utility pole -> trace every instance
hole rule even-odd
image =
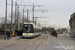
[[[33,23],[34,21],[34,6],[40,6],[40,7],[45,5],[34,5],[34,2],[33,5],[24,5],[16,4],[19,5],[18,8],[17,12],[18,11],[19,13],[19,6],[33,6]],[[18,14],[17,16],[17,23],[18,25]],[[17,28],[17,30],[19,26],[17,25],[18,26]],[[10,5],[12,4],[7,4]],[[14,3],[13,5],[15,5]]]
[[[18,4],[17,15],[17,30],[19,30],[19,24],[18,26],[19,22],[18,20],[19,18],[19,6]]]
[[[4,40],[6,40],[6,36],[7,24],[7,0],[6,0],[6,4],[5,15],[5,29]]]
[[[15,2],[15,31],[16,29],[16,20],[17,14],[16,9],[17,11],[17,2]]]
[[[11,2],[11,32],[10,36],[12,36],[12,23],[13,11],[13,0]]]
[[[33,24],[34,22],[34,2],[33,5],[33,10],[32,8],[33,13],[32,18],[33,16]]]
[[[28,9],[27,11],[27,23],[28,21]]]
[[[23,10],[23,23],[24,25],[24,8]],[[23,27],[23,25],[21,26]]]
[[[32,10],[33,14],[32,13],[33,20],[33,24],[34,22],[34,6],[45,6],[43,5],[34,5],[34,2],[33,5],[21,5],[17,4],[20,6],[33,6]],[[10,5],[12,4],[7,4]],[[14,4],[13,3],[13,5],[14,5]]]

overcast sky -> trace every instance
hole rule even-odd
[[[40,11],[36,12],[35,12],[34,16],[37,17],[50,17],[48,18],[41,18],[43,19],[38,18],[37,20],[38,22],[43,23],[42,25],[44,26],[44,23],[45,22],[40,22],[41,21],[49,21],[51,22],[47,22],[47,26],[51,26],[60,27],[69,27],[69,23],[70,15],[75,12],[75,0],[17,0],[13,0],[15,4],[15,1],[17,1],[20,5],[20,3],[26,5],[33,5],[33,3],[36,5],[44,5],[44,7],[35,7],[35,10],[39,10],[42,9],[40,10],[47,9],[48,9],[48,12],[44,12],[44,13]],[[0,17],[5,17],[5,1],[7,0],[0,0]],[[27,9],[31,10],[32,8],[32,6],[27,6],[25,7],[20,7],[20,11],[22,11],[23,8],[26,9]],[[12,6],[8,5],[8,17],[11,13],[11,7]],[[32,12],[30,12],[29,15],[29,17],[32,17]],[[11,2],[11,0],[8,0],[8,4],[12,3]],[[14,8],[15,8],[15,7],[14,6]],[[26,14],[25,15],[26,17]]]

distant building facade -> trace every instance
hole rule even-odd
[[[71,37],[75,37],[75,11],[70,17],[69,23],[70,29],[70,35]]]

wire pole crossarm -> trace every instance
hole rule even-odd
[[[33,5],[23,5],[17,4],[20,6],[33,6]],[[43,7],[44,7],[44,5],[35,5],[34,6]],[[8,4],[6,5],[10,5],[12,4]],[[13,5],[15,5],[14,3]]]
[[[49,21],[39,21],[42,22],[51,22]]]
[[[36,18],[50,18],[48,17],[33,17]]]
[[[48,9],[43,9],[41,10],[33,10],[36,12],[48,12]]]
[[[41,12],[41,10],[34,10],[34,12]],[[32,10],[28,10],[30,12],[32,12]],[[44,10],[43,10],[45,12],[49,12]],[[26,13],[27,10],[24,10]],[[21,10],[19,10],[21,11],[23,10]],[[22,13],[24,12],[20,12]]]
[[[32,14],[33,20],[33,24],[34,22],[34,6],[38,6],[41,7],[45,5],[34,5],[34,2],[33,5],[23,5],[17,4],[20,6],[33,6],[32,10],[33,12],[33,16]],[[12,4],[8,4],[6,5],[10,5]],[[14,3],[13,5],[15,5]]]

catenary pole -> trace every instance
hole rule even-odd
[[[28,9],[27,11],[27,23],[28,21]]]
[[[33,6],[32,10],[32,14],[33,22],[34,24],[34,6],[40,6],[40,7],[45,5],[34,5],[34,2],[33,5],[23,5],[17,4],[20,6]],[[7,4],[10,5],[12,4]],[[15,5],[14,3],[13,5]]]
[[[13,0],[11,2],[11,32],[10,36],[12,37],[12,23],[13,11]]]
[[[6,40],[6,32],[7,28],[6,30],[7,26],[7,0],[6,0],[6,4],[5,15],[5,29],[4,40]]]
[[[15,31],[16,29],[16,20],[17,14],[16,10],[17,6],[17,2],[15,2]]]
[[[23,23],[24,25],[24,8],[23,10]],[[21,26],[23,27],[23,25]]]
[[[18,21],[19,17],[19,6],[18,4],[18,8],[17,12],[18,10],[17,14],[18,12],[17,17],[17,30],[19,30],[19,19]]]
[[[33,19],[33,24],[34,22],[34,2],[33,4],[33,11],[32,9],[33,13],[33,17],[32,15]]]

